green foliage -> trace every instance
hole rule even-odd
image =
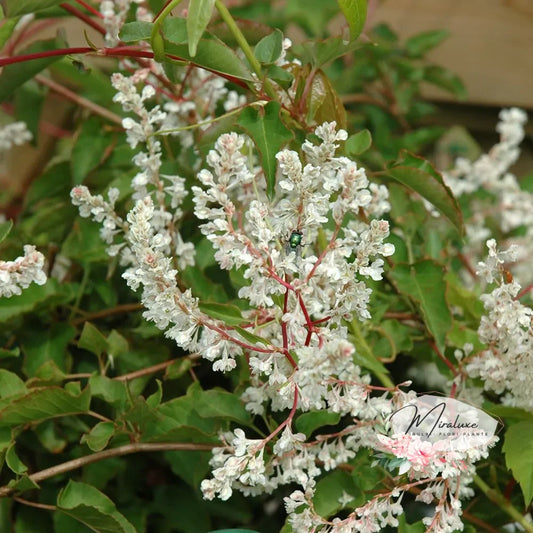
[[[286,142],[293,137],[281,119],[280,114],[281,107],[279,103],[271,102],[265,106],[258,109],[251,107],[246,108],[241,114],[239,118],[239,124],[252,138],[261,156],[261,163],[265,173],[265,178],[267,182],[267,192],[270,197],[274,195],[277,163],[275,155]]]
[[[187,19],[187,32],[189,48],[189,53],[191,57],[195,56],[199,42],[211,18],[215,0],[191,0],[189,3]]]
[[[533,420],[526,420],[513,425],[506,431],[503,449],[505,456],[507,467],[512,471],[522,490],[524,500],[526,507],[530,504],[533,498],[533,459],[530,453],[524,453],[524,447],[533,441]]]
[[[42,75],[65,87],[72,102],[60,131],[62,138],[50,148],[19,194],[1,193],[8,220],[0,222],[0,259],[5,262],[20,255],[23,244],[34,243],[46,257],[47,283],[26,287],[20,295],[0,299],[0,451],[3,485],[0,491],[0,531],[34,532],[189,533],[291,533],[291,526],[283,525],[283,489],[251,499],[235,493],[228,501],[203,501],[199,484],[210,475],[212,452],[234,428],[244,428],[247,438],[263,439],[289,417],[289,410],[255,414],[246,409],[242,397],[253,383],[250,373],[251,346],[269,353],[275,344],[264,337],[264,330],[285,315],[284,291],[290,278],[304,281],[303,271],[288,274],[275,295],[276,313],[250,306],[239,291],[248,284],[242,269],[220,270],[211,240],[220,234],[203,235],[194,214],[190,191],[219,134],[239,130],[249,137],[242,150],[256,179],[242,187],[242,194],[259,198],[264,189],[272,202],[280,190],[277,153],[285,148],[299,152],[318,124],[334,121],[351,134],[338,150],[366,169],[369,181],[388,186],[392,208],[386,217],[395,251],[384,266],[384,280],[363,279],[371,291],[368,320],[334,317],[354,351],[352,359],[369,378],[364,394],[379,395],[408,379],[407,368],[434,361],[445,378],[451,378],[450,365],[461,375],[468,362],[454,351],[472,343],[474,355],[486,349],[476,332],[484,310],[479,287],[464,284],[461,253],[468,207],[457,201],[430,159],[435,142],[443,139],[452,155],[478,155],[479,149],[468,135],[423,122],[436,109],[420,96],[424,84],[434,85],[461,99],[466,95],[461,79],[441,66],[428,63],[424,56],[449,35],[443,30],[420,33],[401,43],[391,27],[366,28],[364,42],[357,40],[366,24],[367,0],[288,0],[281,4],[258,0],[230,9],[236,28],[228,26],[216,0],[191,0],[186,16],[177,8],[161,22],[137,21],[133,7],[125,15],[117,47],[97,48],[86,56],[68,54],[68,45],[57,40],[35,41],[28,48],[16,25],[21,15],[36,11],[46,24],[63,13],[59,0],[0,0],[6,17],[0,30],[0,46],[9,47],[13,36],[22,40],[2,58],[35,53],[36,59],[5,65],[0,76],[0,99],[13,118],[26,122],[38,145],[49,96],[36,76]],[[152,66],[153,72],[138,87],[155,85],[156,95],[145,103],[149,112],[168,103],[193,103],[191,112],[180,114],[170,136],[154,131],[147,143],[161,143],[161,177],[182,176],[189,195],[178,209],[158,190],[159,208],[177,216],[172,222],[196,251],[195,264],[178,268],[180,257],[173,257],[177,286],[199,299],[198,311],[215,322],[244,349],[233,372],[215,373],[193,348],[185,352],[142,316],[140,296],[125,285],[121,260],[110,257],[97,223],[79,216],[70,199],[71,188],[83,185],[107,201],[110,190],[119,189],[115,208],[123,223],[135,202],[130,185],[138,169],[132,162],[140,150],[128,144],[121,120],[138,116],[136,108],[123,112],[108,77],[119,70],[117,56],[127,68]],[[386,469],[387,460],[364,449],[318,477],[313,504],[322,517],[345,516],[375,496],[390,490],[399,478]],[[531,412],[499,404],[495,394],[484,408],[504,420],[503,453],[494,448],[486,462],[494,472],[494,486],[518,482],[527,506],[533,497],[533,463],[524,450],[533,439]],[[320,443],[362,421],[314,405],[290,415],[292,430]],[[307,257],[322,257],[336,224],[329,218],[315,238],[291,243]],[[480,496],[480,518],[499,528],[509,522],[505,509]],[[425,530],[421,520],[426,510],[415,506],[399,518],[398,532],[417,533]],[[343,15],[351,35],[329,35],[329,21]],[[219,80],[223,97],[203,94],[207,80]],[[305,324],[318,338],[324,317],[310,315]],[[284,35],[306,35],[295,43],[285,57]],[[366,222],[363,210],[343,219],[343,224]],[[33,508],[8,497],[17,493],[43,508]],[[237,201],[232,223],[240,224],[246,215]],[[164,0],[146,2],[154,14],[164,10]],[[275,236],[282,254],[290,236]],[[296,350],[286,349],[282,355],[298,364]],[[533,190],[533,176],[528,176],[523,189]],[[225,107],[229,90],[236,104]],[[445,218],[429,215],[428,204]],[[518,490],[511,503],[521,509]],[[272,440],[264,453],[272,453],[276,440]],[[149,63],[152,55],[163,67]]]

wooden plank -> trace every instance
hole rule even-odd
[[[469,94],[468,101],[475,104],[482,104],[502,107],[513,105],[533,109],[533,0],[390,0],[380,4],[371,11],[371,25],[385,21],[404,39],[420,32],[444,28],[450,32],[450,37],[427,56],[430,60],[448,68],[460,76],[465,83]],[[441,90],[428,87],[424,93],[430,98],[448,101],[454,98]]]

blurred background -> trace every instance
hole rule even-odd
[[[533,0],[369,0],[366,31],[384,22],[397,34],[401,43],[414,35],[433,30],[447,30],[449,37],[427,54],[427,61],[444,67],[461,77],[468,95],[460,101],[452,94],[439,89],[433,85],[423,85],[422,92],[429,102],[437,104],[437,112],[427,117],[427,124],[448,127],[460,124],[471,134],[482,149],[489,149],[497,140],[495,129],[498,113],[502,107],[518,106],[526,110],[532,118],[527,126],[527,136],[522,146],[522,156],[513,170],[516,175],[525,176],[533,173]],[[35,146],[27,145],[13,149],[0,160],[0,188],[21,189],[23,185],[39,174],[49,155],[52,145],[63,135],[68,135],[68,106],[60,96],[51,92],[42,110],[39,143]],[[57,27],[47,28],[51,36],[59,30],[65,34],[70,46],[86,46],[85,33],[96,46],[102,45],[101,36],[75,19],[59,19]],[[294,10],[298,1],[275,0],[271,9]],[[331,34],[339,34],[345,21],[341,16],[333,19],[327,26]],[[287,28],[286,33],[296,42],[307,38],[297,25]],[[250,5],[250,0],[225,0],[229,8]],[[336,0],[319,0],[332,3],[336,10]],[[444,168],[436,154],[437,166]]]

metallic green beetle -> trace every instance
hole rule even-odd
[[[290,236],[288,239],[285,249],[287,255],[294,251],[297,257],[301,257],[301,249],[304,245],[302,242],[303,234],[299,229],[292,231]]]
[[[289,246],[291,250],[296,250],[300,245],[301,247],[302,243],[303,233],[299,230],[293,230],[289,238],[288,243]]]

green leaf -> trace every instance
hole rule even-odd
[[[424,321],[441,351],[444,350],[446,336],[452,325],[452,318],[446,298],[447,284],[445,280],[445,271],[443,267],[432,260],[423,260],[412,265],[402,264],[395,265],[390,274],[397,284],[399,290],[411,296],[420,307]]]
[[[63,0],[1,0],[0,3],[3,8],[5,16],[9,18],[12,17],[25,14],[32,13],[61,4]]]
[[[10,445],[6,452],[5,459],[6,463],[11,470],[15,473],[19,475],[24,474],[29,469],[21,461],[16,453],[15,449],[15,445],[14,443]]]
[[[98,356],[108,351],[108,343],[106,337],[94,326],[91,323],[87,322],[85,324],[78,342],[78,347],[85,349]]]
[[[135,42],[143,40],[146,41],[150,40],[153,25],[151,22],[143,21],[135,21],[124,24],[121,29],[119,35],[120,39],[124,42]]]
[[[319,124],[332,119],[336,121],[337,127],[342,128],[346,127],[346,112],[341,100],[328,77],[323,71],[319,70],[314,76],[311,85],[311,89],[307,100],[308,118],[309,122],[313,120]]]
[[[340,8],[344,15],[348,23],[350,30],[350,36],[353,41],[361,34],[365,24],[367,13],[367,0],[337,0]]]
[[[293,136],[281,119],[280,114],[281,104],[271,101],[265,106],[258,109],[255,107],[248,107],[243,110],[239,117],[238,123],[251,137],[260,154],[261,164],[264,171],[267,184],[267,193],[270,198],[274,197],[277,164],[276,155],[281,149]]]
[[[186,44],[188,41],[187,27],[187,23],[186,19],[177,17],[169,17],[164,20],[162,28],[166,39],[171,42],[177,44]]]
[[[288,89],[291,85],[294,79],[293,74],[287,70],[274,64],[270,64],[266,69],[266,71],[268,78],[274,81],[279,85],[285,89]]]
[[[120,513],[118,512],[114,503],[106,496],[91,485],[70,480],[66,487],[59,492],[57,499],[57,506],[59,510],[76,519],[98,533],[136,533],[134,526]]]
[[[461,79],[451,71],[440,66],[433,65],[425,68],[424,71],[424,80],[427,82],[432,84],[453,94],[460,99],[464,100],[467,96],[467,91]]]
[[[47,91],[44,87],[38,85],[35,80],[31,80],[24,84],[16,91],[14,100],[15,108],[14,116],[19,120],[26,123],[28,129],[32,135],[32,143],[37,146],[37,141],[39,137],[39,129],[44,101]]]
[[[254,334],[247,330],[238,326],[234,326],[235,331],[237,331],[245,340],[254,345],[257,344],[262,344],[268,347],[271,343],[266,339],[258,335]]]
[[[90,172],[99,165],[106,150],[110,144],[110,139],[103,131],[101,120],[95,117],[91,117],[87,120],[83,121],[80,132],[73,147],[70,161],[72,170],[73,185],[77,185],[81,184]]]
[[[6,65],[2,70],[0,77],[0,102],[4,101],[8,98],[24,83],[32,78],[48,66],[60,59],[60,55],[59,56],[47,57]],[[57,48],[57,44],[54,39],[47,41],[41,41],[34,44],[24,50],[24,54],[36,53],[50,51]]]
[[[318,481],[313,499],[316,511],[320,516],[327,517],[331,516],[342,508],[340,501],[346,494],[351,495],[355,501],[348,504],[350,505],[361,500],[361,491],[354,481],[350,474],[341,470],[335,470],[326,475]]]
[[[211,452],[186,450],[188,451],[168,451],[164,453],[165,460],[168,462],[174,474],[178,476],[189,484],[190,486],[195,488],[199,486],[202,480],[209,476],[210,469],[209,462],[212,455]]]
[[[295,46],[291,49],[295,54],[301,58],[304,65],[308,63],[316,69],[318,69],[337,58],[350,53],[365,46],[353,41],[348,43],[340,37],[333,37],[318,41],[308,41]]]
[[[94,374],[89,380],[89,384],[91,388],[92,395],[95,397],[100,398],[120,409],[124,408],[128,401],[128,393],[126,385],[123,381],[113,380],[105,376],[98,374]]]
[[[250,72],[246,65],[237,55],[233,50],[217,38],[208,34],[199,41],[196,53],[193,58],[189,53],[188,45],[181,42],[181,19],[175,18],[168,19],[168,24],[163,24],[163,29],[165,41],[165,53],[167,58],[190,62],[194,65],[199,66],[211,71],[220,73],[240,79],[250,81],[252,77]]]
[[[105,448],[115,431],[115,426],[113,422],[100,422],[91,429],[89,433],[82,436],[81,443],[86,443],[89,448],[93,451],[99,451]]]
[[[23,381],[15,374],[4,369],[0,369],[0,398],[7,398],[12,396],[24,394],[27,392],[27,388]]]
[[[405,43],[405,49],[410,56],[418,58],[437,46],[450,35],[447,30],[435,30],[418,34],[408,39]]]
[[[365,129],[355,134],[350,136],[346,141],[345,146],[345,150],[347,154],[351,156],[355,156],[359,155],[363,153],[371,147],[372,141],[372,137],[370,131]]]
[[[23,424],[29,422],[36,422],[59,416],[83,413],[89,410],[91,394],[88,386],[84,391],[79,394],[71,394],[64,389],[57,387],[44,387],[30,389],[28,393],[13,400],[7,405],[0,409],[0,426],[15,425]]]
[[[503,447],[507,467],[512,471],[522,490],[526,508],[533,499],[533,454],[525,452],[531,442],[533,442],[533,421],[530,420],[511,425],[506,432]]]
[[[0,28],[0,49],[2,49],[8,40],[11,36],[19,20],[19,17],[5,20]]]
[[[182,358],[175,361],[169,366],[166,369],[164,377],[165,380],[169,380],[178,379],[190,371],[192,367],[192,363],[191,359],[187,357],[188,358]]]
[[[13,226],[13,222],[10,220],[0,223],[0,242],[4,241],[10,232]]]
[[[24,371],[28,376],[33,377],[41,365],[47,362],[52,361],[56,363],[57,368],[64,372],[68,370],[67,356],[68,358],[67,346],[73,340],[76,335],[76,329],[67,323],[62,322],[58,322],[45,329],[36,327],[32,332],[32,335],[23,341],[23,348],[25,355]]]
[[[303,413],[295,419],[295,426],[298,432],[303,432],[308,438],[317,428],[328,425],[336,425],[340,420],[340,414],[326,411],[317,411],[313,412]]]
[[[8,298],[0,298],[0,323],[5,322],[10,319],[32,311],[39,305],[51,299],[59,294],[60,288],[56,280],[50,277],[44,285],[31,284],[27,289],[23,290],[21,295],[15,296]]]
[[[29,478],[28,474],[23,474],[21,478],[15,479],[17,480],[13,479],[8,483],[8,487],[19,493],[39,488],[39,485]]]
[[[231,420],[241,424],[251,425],[251,415],[245,408],[238,396],[222,390],[214,390],[204,391],[198,388],[191,388],[189,393],[193,396],[195,411],[203,418],[221,418]]]
[[[204,302],[199,305],[201,311],[212,318],[222,321],[228,325],[233,326],[243,324],[245,320],[242,315],[240,309],[234,305],[217,303],[210,303]]]
[[[187,32],[189,40],[189,53],[191,57],[195,57],[198,44],[211,18],[215,0],[190,0],[188,9],[187,20]]]
[[[462,236],[464,233],[464,229],[462,213],[456,200],[448,186],[444,182],[442,176],[429,162],[402,149],[400,156],[395,166],[391,167],[384,171],[389,176],[416,192],[431,203],[445,216],[452,222]]]
[[[283,34],[278,28],[276,30],[263,38],[258,42],[254,49],[254,54],[258,61],[264,64],[270,64],[275,62],[280,56],[282,52]]]

